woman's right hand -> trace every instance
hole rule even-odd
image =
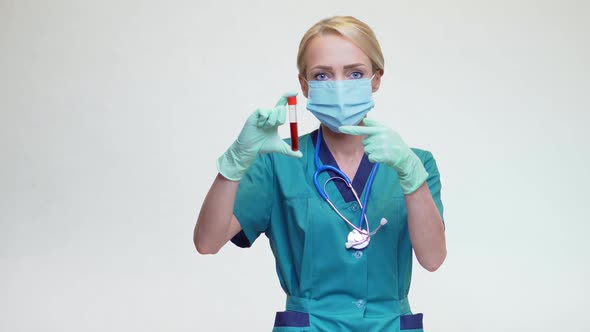
[[[258,109],[248,117],[237,139],[217,161],[217,165],[219,173],[229,180],[238,182],[259,153],[269,153],[276,152],[298,158],[302,157],[301,151],[292,151],[290,146],[279,137],[278,132],[278,127],[286,122],[286,111],[287,97],[295,95],[297,93],[288,92],[283,95],[272,109]]]

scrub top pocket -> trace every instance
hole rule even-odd
[[[272,332],[281,332],[310,331],[310,321],[308,313],[288,310],[288,311],[277,312],[275,318],[274,326]]]
[[[419,314],[405,315],[400,316],[400,331],[411,332],[423,332],[423,314],[421,313],[417,313]]]

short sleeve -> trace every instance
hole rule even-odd
[[[240,181],[237,192],[234,207],[234,214],[242,227],[242,231],[237,234],[231,241],[239,247],[250,247],[260,234],[265,232],[270,222],[271,211],[276,195],[273,196],[274,176],[271,157],[270,153],[258,156]]]
[[[428,151],[413,149],[415,153],[419,156],[428,174],[427,183],[432,196],[434,202],[444,223],[444,219],[443,214],[444,209],[443,204],[441,198],[441,189],[440,174],[435,160],[432,154]]]

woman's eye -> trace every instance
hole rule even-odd
[[[364,73],[356,71],[358,72],[354,72],[350,74],[350,78],[353,79],[359,79],[363,77],[363,74]]]
[[[320,81],[324,81],[329,79],[328,75],[324,73],[319,73],[314,76],[315,78],[315,80]]]

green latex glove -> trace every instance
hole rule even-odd
[[[292,151],[290,146],[279,137],[278,132],[278,126],[284,124],[286,119],[286,111],[287,97],[297,95],[297,93],[289,92],[283,95],[272,109],[258,109],[248,117],[237,139],[225,152],[217,161],[217,166],[219,173],[229,180],[235,181],[239,181],[259,153],[269,153],[276,152],[298,158],[303,157],[300,151]]]
[[[372,162],[382,163],[394,169],[398,173],[402,189],[405,194],[409,194],[415,191],[426,181],[428,174],[418,156],[414,153],[394,130],[381,125],[376,121],[365,118],[363,122],[365,126],[343,126],[339,127],[340,132],[352,135],[368,135],[363,141],[364,148],[369,160]]]

